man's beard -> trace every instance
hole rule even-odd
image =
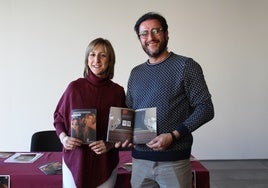
[[[155,51],[150,51],[146,45],[142,45],[142,47],[145,52],[149,57],[154,58],[158,58],[166,49],[167,51],[167,46],[168,40],[164,39],[163,43],[160,44],[159,48]]]

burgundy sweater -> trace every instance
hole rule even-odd
[[[86,78],[80,78],[70,83],[59,101],[54,114],[54,125],[58,135],[63,131],[70,136],[71,126],[71,109],[88,109],[92,108],[97,109],[97,140],[106,140],[108,123],[109,109],[112,106],[125,107],[125,93],[123,87],[115,83],[108,79],[101,79],[91,74]],[[77,188],[90,187],[94,188],[106,181],[116,167],[119,161],[118,149],[113,149],[104,154],[98,155],[93,152],[86,144],[74,150],[63,150],[64,161],[71,171],[75,181]]]

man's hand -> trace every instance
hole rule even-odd
[[[150,148],[154,150],[164,150],[168,148],[172,142],[173,141],[172,137],[170,133],[163,133],[156,137],[148,143],[146,145]]]

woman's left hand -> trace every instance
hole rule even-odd
[[[105,142],[102,140],[98,140],[100,141],[91,142],[93,143],[89,144],[89,147],[97,154],[102,154],[107,152],[113,148],[114,148],[114,143],[109,142]]]

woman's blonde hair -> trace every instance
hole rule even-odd
[[[115,56],[115,53],[113,48],[109,40],[101,38],[97,38],[90,42],[86,49],[85,58],[84,75],[84,77],[87,77],[91,71],[90,70],[88,66],[88,57],[91,51],[92,52],[97,46],[101,46],[104,47],[106,55],[107,55],[108,59],[108,66],[106,72],[106,76],[110,79],[112,79],[114,75]]]

